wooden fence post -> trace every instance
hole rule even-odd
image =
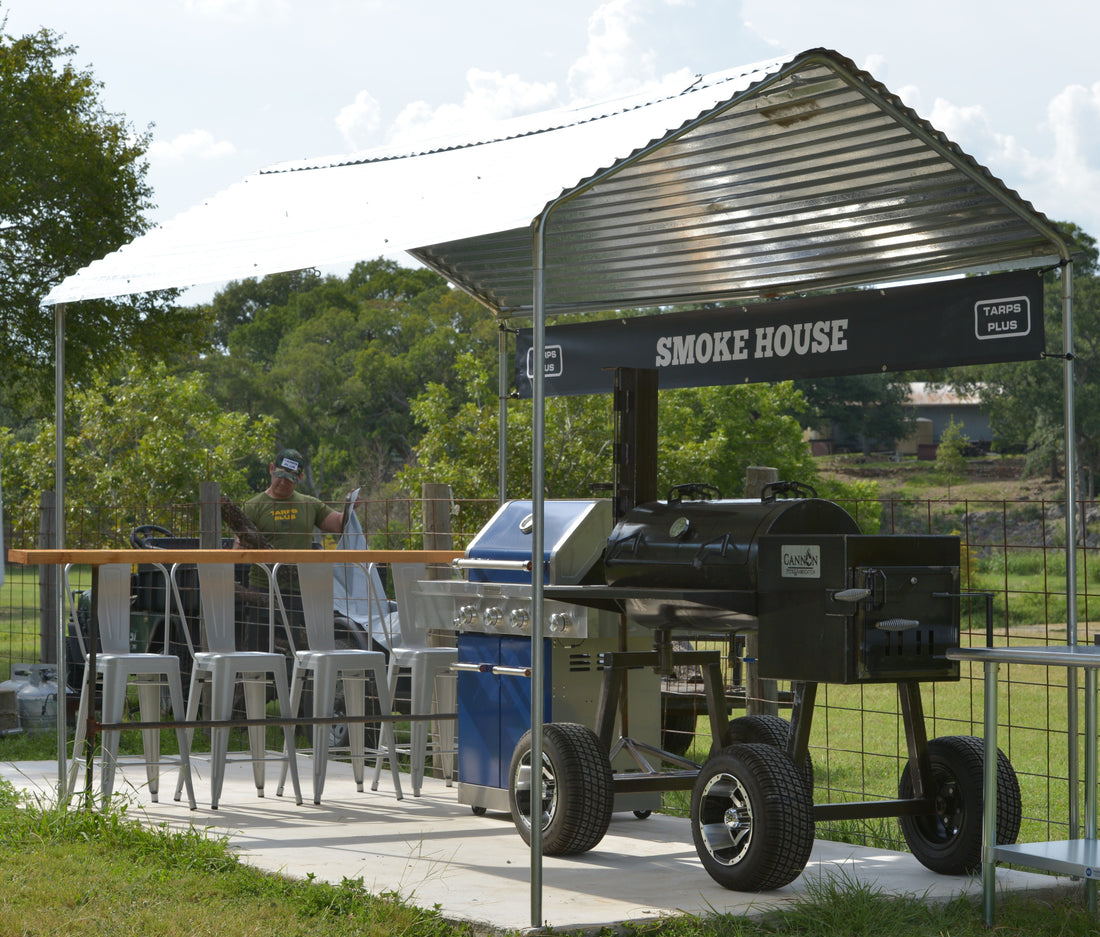
[[[434,483],[423,483],[422,488],[422,499],[424,522],[424,550],[453,550],[453,538],[451,524],[451,513],[452,493],[450,485]]]
[[[218,482],[206,481],[200,483],[199,489],[200,511],[200,527],[199,534],[200,548],[207,549],[216,549],[221,547],[222,531],[220,504],[220,486]]]

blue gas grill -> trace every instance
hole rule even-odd
[[[474,538],[458,565],[464,579],[418,583],[421,607],[430,608],[430,626],[458,632],[458,800],[477,809],[508,811],[508,777],[513,751],[531,724],[531,581],[532,502],[521,500],[506,502]],[[649,650],[652,635],[644,629],[625,627],[617,614],[550,600],[544,602],[543,709],[546,722],[575,722],[594,728],[603,677],[598,655],[614,650]],[[546,585],[580,585],[601,560],[613,524],[611,504],[608,500],[546,501],[545,506],[543,580]],[[628,690],[631,736],[660,742],[660,682],[655,673],[632,672]],[[660,795],[647,792],[617,794],[616,810],[651,810],[659,806]]]

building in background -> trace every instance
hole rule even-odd
[[[879,440],[872,445],[875,452],[891,451],[900,456],[934,459],[937,445],[944,431],[953,421],[968,438],[973,451],[989,452],[993,439],[993,432],[988,415],[984,412],[978,395],[962,393],[952,386],[931,384],[924,382],[911,382],[909,395],[903,406],[911,410],[915,423],[913,431],[902,440]],[[824,455],[836,452],[858,452],[862,449],[860,439],[854,435],[843,435],[835,425],[807,431],[806,438],[810,441],[815,455]]]

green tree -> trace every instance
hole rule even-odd
[[[822,485],[796,419],[789,412],[801,406],[800,397],[788,381],[775,385],[759,384],[669,391],[659,394],[658,496],[677,483],[701,481],[715,485],[727,498],[743,495],[745,468],[756,463],[775,466],[783,479]],[[463,517],[461,530],[475,531],[492,509],[497,492],[498,415],[495,376],[476,358],[468,354],[459,360],[459,383],[434,383],[413,402],[413,414],[425,431],[416,449],[416,461],[399,473],[398,480],[408,491],[417,492],[424,481],[450,484],[457,499],[486,499],[486,504],[477,517]],[[547,398],[545,416],[545,493],[548,498],[592,498],[594,485],[612,482],[613,416],[610,395]],[[530,497],[531,427],[532,404],[530,400],[509,401],[507,437],[509,475],[505,493],[512,498]],[[861,498],[874,495],[866,485],[859,489],[830,486],[830,492]]]
[[[962,425],[957,424],[952,417],[942,432],[937,448],[935,461],[936,469],[949,487],[961,481],[965,476],[967,467],[966,452],[970,439],[964,434]]]
[[[152,193],[145,180],[148,133],[137,132],[120,116],[106,112],[99,100],[100,85],[90,72],[73,66],[74,47],[65,45],[56,33],[46,29],[22,37],[0,35],[0,238],[0,353],[5,364],[0,375],[0,400],[20,412],[47,413],[53,385],[54,333],[52,312],[39,306],[48,291],[67,276],[141,234],[148,227],[142,213],[152,207]],[[200,313],[172,309],[167,301],[173,294],[147,294],[119,302],[91,301],[72,304],[66,313],[66,371],[77,385],[130,349],[156,360],[197,345],[202,333]]]
[[[236,330],[252,322],[259,313],[268,308],[286,306],[292,295],[310,290],[320,282],[320,275],[314,268],[270,275],[259,280],[253,279],[231,282],[217,292],[209,306],[212,342],[224,352],[228,349],[230,335]]]
[[[475,531],[494,510],[498,489],[498,460],[499,419],[495,376],[476,355],[465,353],[457,363],[457,380],[445,383],[433,382],[412,401],[412,415],[424,432],[416,448],[414,461],[401,470],[396,481],[407,491],[418,492],[424,482],[450,484],[457,499],[485,499],[484,507],[461,518],[461,530]],[[592,497],[592,485],[612,482],[611,446],[613,418],[609,396],[593,395],[547,399],[544,473],[547,498]],[[532,401],[515,399],[508,402],[507,423],[507,496],[514,498],[531,497]]]
[[[274,449],[274,425],[269,418],[252,419],[243,413],[222,411],[207,394],[200,374],[182,378],[170,374],[164,364],[140,364],[132,358],[117,380],[104,373],[93,378],[91,386],[72,395],[66,410],[66,529],[88,540],[82,544],[70,537],[71,545],[124,545],[130,527],[145,523],[171,524],[170,506],[197,501],[200,481],[216,480],[226,495],[238,500],[253,492],[249,474],[256,465],[266,465]],[[43,420],[34,438],[19,441],[8,428],[0,428],[0,460],[5,506],[15,516],[32,517],[42,492],[54,488],[54,428],[52,420]]]
[[[347,277],[282,276],[234,284],[216,297],[211,309],[216,332],[224,333],[224,346],[197,363],[222,405],[275,418],[279,442],[309,452],[314,490],[334,496],[352,484],[376,485],[392,476],[394,469],[408,459],[420,433],[412,414],[411,400],[432,381],[453,382],[457,355],[470,351],[487,360],[495,358],[498,337],[491,317],[466,294],[451,289],[441,277],[426,269],[406,269],[391,261],[381,259],[357,264]]]
[[[780,479],[815,484],[818,472],[795,414],[805,406],[800,392],[789,382],[697,388],[669,391],[661,394],[659,413],[660,471],[662,486],[701,479],[717,486],[727,498],[743,496],[746,468],[752,465],[766,465],[777,469]]]

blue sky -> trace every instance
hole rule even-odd
[[[1092,0],[1069,0],[1050,8],[1013,0],[929,0],[917,5],[869,0],[467,0],[463,3],[408,0],[0,0],[8,35],[50,27],[79,48],[75,59],[104,82],[102,97],[109,110],[124,114],[137,129],[153,128],[149,178],[159,206],[152,219],[164,221],[261,167],[280,161],[345,152],[475,127],[482,122],[642,89],[675,75],[711,72],[815,47],[833,48],[855,61],[1041,211],[1054,219],[1073,221],[1100,240],[1100,58],[1094,49],[1100,32],[1100,5]]]

